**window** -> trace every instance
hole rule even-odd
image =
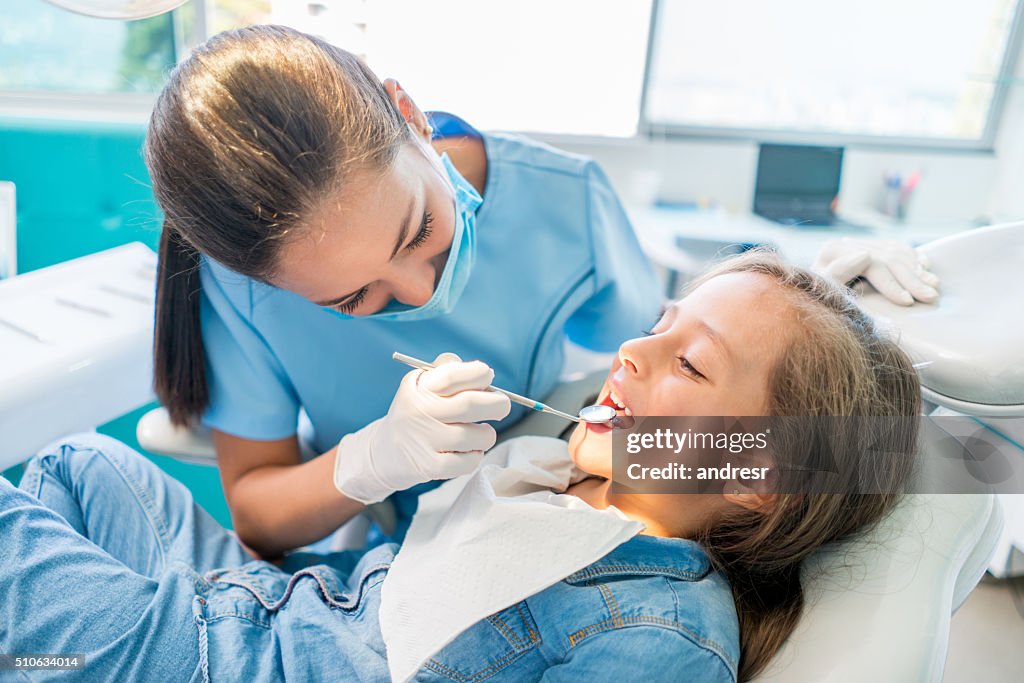
[[[0,3],[0,90],[22,92],[57,92],[87,94],[130,93],[156,93],[162,85],[165,73],[175,63],[175,38],[172,14],[140,21],[124,22],[85,17],[38,0]]]
[[[422,108],[451,111],[484,129],[629,137],[638,131],[831,144],[863,142],[970,148],[991,148],[1001,105],[1010,84],[1022,20],[1019,0],[516,0],[192,0],[171,14],[133,23],[86,18],[36,0],[0,3],[0,101],[16,106],[25,93],[72,107],[91,97],[95,117],[114,116],[133,107],[131,116],[144,117],[175,58],[213,33],[254,23],[280,23],[313,33],[364,57],[379,77],[396,77]]]
[[[729,133],[770,138],[772,133],[789,132],[851,138],[896,139],[975,146],[990,144],[1014,42],[1017,0],[963,0],[937,3],[933,0],[859,0],[855,2],[824,2],[820,0],[659,0],[656,9],[656,21],[643,106],[645,127],[672,131]]]
[[[559,133],[632,136],[636,131],[651,6],[650,0],[522,0],[516,2],[469,0],[211,0],[210,28],[214,31],[256,21],[282,23],[315,34],[364,57],[379,78],[395,77],[423,109],[439,109],[458,114],[480,128]]]

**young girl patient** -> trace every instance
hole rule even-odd
[[[84,653],[83,680],[389,680],[389,669],[381,627],[382,590],[388,619],[444,623],[462,608],[459,593],[424,589],[422,605],[398,580],[409,563],[393,544],[358,555],[288,556],[278,565],[256,560],[194,504],[186,489],[127,447],[95,434],[65,440],[31,461],[19,491],[0,479],[0,653]],[[595,561],[556,577],[443,641],[412,673],[415,680],[496,681],[745,681],[763,669],[793,629],[801,611],[800,563],[818,547],[850,536],[882,519],[898,499],[893,493],[772,493],[744,488],[700,495],[620,493],[612,488],[611,429],[580,425],[568,443],[527,437],[500,445],[480,470],[428,494],[410,532],[409,558],[436,547],[438,556],[453,548],[448,535],[461,533],[459,519],[432,505],[446,496],[467,501],[471,487],[484,480],[492,486],[491,510],[523,510],[524,519],[546,504],[612,521],[593,535]],[[708,273],[643,337],[623,343],[599,398],[635,415],[781,416],[917,416],[920,390],[909,361],[834,284],[765,253],[753,253],[725,262]],[[849,463],[840,476],[856,481],[867,467],[894,492],[909,474],[917,421],[904,419],[881,448],[889,457]],[[538,564],[512,513],[470,521],[507,541],[517,555],[505,561],[509,584],[528,585]],[[518,450],[546,452],[535,481],[567,494],[537,499],[537,488],[502,480],[502,465]],[[850,436],[840,427],[803,434],[807,447],[831,451]],[[539,557],[553,541],[538,537]],[[441,560],[457,562],[461,549]],[[469,578],[475,567],[456,567]]]

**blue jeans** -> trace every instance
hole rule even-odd
[[[367,565],[352,553],[289,556],[281,567],[255,560],[231,534],[195,504],[188,489],[122,443],[98,434],[83,434],[60,441],[29,462],[19,490],[0,479],[0,654],[86,654],[84,670],[52,672],[53,680],[129,681],[279,680],[309,674],[308,680],[386,680],[387,671],[373,604],[371,625],[341,614],[347,587],[338,580]],[[349,647],[338,648],[324,639],[304,640],[301,625],[313,630],[317,623],[343,638]],[[390,546],[368,554],[385,558],[376,566],[386,569],[394,551]],[[279,629],[297,636],[275,646]],[[0,671],[0,680],[22,680],[10,671]],[[271,613],[277,617],[274,630],[268,623]],[[30,680],[48,677],[36,670]],[[308,565],[328,561],[333,567]],[[330,597],[320,589],[331,584]],[[294,660],[282,666],[284,656]]]
[[[98,434],[85,434],[60,443],[29,462],[18,492],[5,483],[0,484],[0,566],[22,568],[18,572],[0,571],[0,611],[0,653],[87,653],[87,666],[78,674],[88,680],[201,680],[199,642],[192,608],[203,571],[220,566],[237,566],[253,559],[234,538],[194,503],[186,487],[164,475],[157,467],[118,442]],[[54,672],[54,678],[74,677],[73,672]]]

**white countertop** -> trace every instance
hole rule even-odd
[[[862,226],[858,229],[845,226],[790,226],[779,224],[748,212],[733,213],[720,209],[700,209],[649,207],[627,209],[643,248],[655,263],[671,270],[690,273],[701,270],[708,255],[727,245],[746,244],[772,246],[793,263],[804,266],[810,265],[826,240],[847,236],[865,239],[894,239],[917,245],[974,227],[961,222],[941,224],[901,224],[871,211],[844,215],[844,220]]]

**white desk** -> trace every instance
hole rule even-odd
[[[134,243],[22,275],[0,282],[0,471],[27,459],[50,441],[71,432],[91,429],[152,400],[152,338],[156,255],[143,244]]]
[[[803,266],[811,265],[821,247],[827,240],[847,236],[869,239],[893,239],[916,245],[974,227],[964,223],[906,225],[897,223],[873,213],[855,214],[845,217],[848,221],[861,225],[862,229],[837,226],[798,227],[781,225],[750,213],[729,213],[723,210],[681,209],[649,207],[627,209],[643,249],[654,263],[685,278],[700,272],[711,258],[737,251],[736,245],[761,245],[773,247],[792,263]]]

